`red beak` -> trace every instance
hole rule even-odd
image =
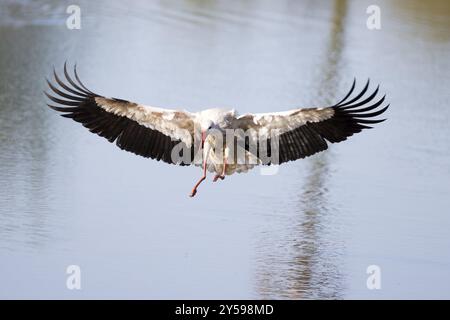
[[[206,137],[206,131],[202,131],[201,134],[202,144],[202,148],[203,148]]]

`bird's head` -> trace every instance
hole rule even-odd
[[[198,122],[200,125],[201,134],[202,140],[202,144],[207,139],[208,135],[217,132],[223,132],[222,128],[226,127],[227,123],[226,122],[227,116],[230,111],[225,109],[215,108],[207,109],[202,111],[197,114],[198,118]]]
[[[216,124],[210,119],[202,119],[202,120],[200,123],[201,134],[202,144],[203,144],[207,137],[209,131],[215,128],[216,126]]]

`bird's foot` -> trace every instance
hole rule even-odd
[[[225,176],[223,175],[215,175],[214,180],[213,178],[213,182],[215,182],[220,178],[222,180],[226,179],[225,178]]]
[[[202,182],[206,179],[206,174],[204,174],[196,184],[192,190],[190,195],[188,196],[193,197],[196,195],[197,191],[197,189]]]

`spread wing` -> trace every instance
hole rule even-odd
[[[115,142],[118,147],[141,156],[163,161],[169,163],[184,165],[191,164],[175,159],[181,159],[183,150],[189,150],[193,155],[193,140],[194,124],[192,114],[186,111],[173,110],[151,107],[120,99],[103,97],[94,93],[85,87],[80,80],[74,67],[74,79],[69,74],[65,63],[64,72],[67,83],[61,81],[54,70],[54,79],[59,86],[59,88],[48,80],[47,82],[54,95],[45,92],[48,98],[59,106],[49,105],[52,109],[62,113],[63,117],[70,118],[80,123],[94,133],[105,138],[110,142]],[[174,147],[180,144],[181,155],[173,160],[171,154]]]
[[[277,151],[279,164],[313,155],[328,148],[327,142],[335,143],[343,141],[354,134],[366,129],[372,128],[371,125],[384,121],[386,119],[372,119],[386,111],[390,105],[379,108],[385,102],[385,95],[377,101],[373,102],[378,93],[379,87],[367,97],[363,98],[369,87],[369,80],[362,91],[354,97],[350,97],[354,91],[356,80],[348,93],[340,102],[332,106],[320,108],[310,108],[296,109],[284,112],[256,114],[247,114],[237,118],[235,126],[244,130],[253,129],[250,138],[256,141],[259,158],[261,153],[260,137],[271,133],[276,135],[278,139]],[[267,156],[271,157],[272,148],[270,136],[267,140]],[[269,165],[272,161],[264,162],[261,162]]]

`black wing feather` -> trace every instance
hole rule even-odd
[[[115,142],[118,147],[141,156],[163,161],[169,163],[174,164],[171,158],[171,150],[178,144],[183,142],[176,140],[172,140],[172,138],[160,132],[141,125],[137,122],[126,117],[110,113],[103,109],[96,103],[95,98],[100,96],[89,90],[80,80],[75,67],[74,70],[74,79],[70,76],[65,63],[64,68],[64,74],[68,84],[61,80],[54,71],[54,79],[61,89],[58,88],[48,80],[47,81],[49,87],[54,95],[44,92],[47,97],[58,105],[58,106],[48,104],[49,107],[58,112],[60,112],[63,117],[70,118],[80,123],[94,133],[105,138],[111,143]],[[122,102],[129,103],[131,102],[119,99],[113,99]],[[187,163],[176,163],[180,165],[189,165],[190,161]],[[195,154],[192,149],[191,154]]]
[[[371,103],[377,95],[379,90],[379,86],[366,98],[361,100],[367,91],[369,87],[370,80],[368,80],[361,92],[347,102],[355,88],[355,81],[354,79],[351,89],[341,101],[333,106],[334,114],[331,118],[320,122],[309,122],[297,128],[280,135],[278,149],[279,155],[278,164],[303,158],[310,156],[318,152],[326,150],[328,147],[327,141],[331,143],[335,143],[343,141],[354,134],[366,129],[372,128],[370,125],[385,121],[387,119],[371,119],[382,114],[388,109],[389,104],[380,109],[376,109],[385,102],[385,96],[376,102],[366,107],[358,108]],[[259,157],[262,159],[268,159],[268,163],[262,163],[271,165],[270,153],[267,157]],[[270,151],[271,142],[268,138],[268,150]],[[258,146],[258,157],[260,151]]]

